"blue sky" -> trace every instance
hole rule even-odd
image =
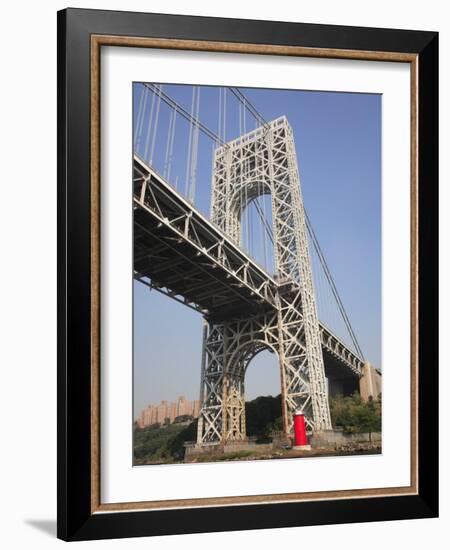
[[[267,121],[285,115],[293,128],[304,203],[365,356],[377,367],[381,367],[381,95],[369,94],[253,89],[242,88],[243,92]],[[134,283],[134,416],[148,403],[174,399],[181,393],[194,400],[199,395],[202,319],[199,314],[138,283]],[[254,358],[249,368],[246,381],[247,398],[279,393],[279,372],[276,357],[267,351]],[[209,215],[211,181],[212,141],[200,134],[195,204],[203,213]],[[312,254],[320,318],[347,342],[348,336],[331,301],[331,295],[314,254]],[[184,193],[189,125],[178,116],[170,182]],[[218,87],[201,87],[198,118],[218,134]],[[152,162],[158,171],[164,172],[169,110],[161,103]],[[237,100],[227,92],[226,140],[235,139],[244,127]],[[192,87],[164,85],[163,90],[187,109],[191,109]],[[151,104],[149,100],[137,149],[144,156],[147,124]],[[142,85],[134,85],[135,128]],[[262,265],[261,248],[256,237],[252,256]],[[245,130],[252,130],[257,123],[246,113]],[[152,138],[151,134],[147,142],[151,148]],[[259,235],[255,221],[255,235]]]

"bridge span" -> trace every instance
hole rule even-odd
[[[253,316],[257,317],[275,312],[277,308],[277,293],[287,297],[298,295],[298,284],[292,280],[277,280],[254,262],[234,241],[203,215],[188,201],[184,198],[153,169],[135,154],[134,159],[134,189],[133,194],[134,216],[134,277],[141,282],[198,311],[210,321],[216,323]],[[321,341],[327,379],[336,381],[339,390],[348,393],[358,388],[358,382],[364,372],[364,360],[340,340],[332,331],[319,321]]]

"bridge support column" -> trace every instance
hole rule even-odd
[[[278,337],[277,314],[273,312],[250,318],[225,322],[218,324],[211,323],[205,326],[204,333],[200,398],[201,402],[201,409],[198,422],[197,445],[203,446],[224,444],[230,441],[243,441],[247,440],[246,431],[245,400],[245,375],[247,367],[253,357],[263,349],[269,349],[278,353]]]
[[[246,440],[245,410],[245,405],[244,382],[243,377],[237,374],[227,373],[224,379],[224,403],[223,426],[223,437],[224,441],[242,441]]]
[[[381,376],[377,370],[369,362],[365,362],[363,368],[363,372],[359,382],[359,388],[361,397],[364,401],[368,401],[370,397],[371,398],[376,399],[381,392]]]
[[[203,347],[202,374],[200,397],[201,401],[201,409],[198,422],[197,445],[222,444],[228,441],[242,441],[246,439],[244,382],[245,368],[244,362],[240,355],[233,354],[239,346],[242,333],[239,322],[218,324],[209,324],[204,334]]]
[[[293,435],[294,414],[298,411],[304,412],[307,427],[315,432],[332,429],[324,371],[322,352],[318,331],[305,322],[302,307],[302,291],[279,296],[279,340],[278,344],[281,375],[282,403],[284,431],[287,437]],[[316,365],[315,369],[310,365]]]
[[[203,351],[200,395],[201,403],[201,409],[198,422],[197,441],[197,445],[220,444],[222,440],[223,430],[223,405],[224,383],[224,370],[226,357],[224,333],[225,333],[225,326],[209,324],[205,327],[203,338]]]
[[[277,302],[275,320],[260,326],[254,318],[243,319],[246,314],[239,313],[239,319],[211,327],[205,346],[207,362],[202,381],[204,394],[197,443],[203,445],[235,439],[245,439],[245,403],[243,382],[247,363],[258,351],[259,343],[268,344],[279,353],[281,377],[284,430],[287,436],[293,434],[293,415],[298,410],[303,412],[309,428],[317,432],[332,429],[325,379],[321,335],[317,313],[307,232],[293,133],[285,117],[281,117],[215,150],[212,192],[212,221],[235,242],[240,242],[242,214],[251,201],[262,195],[270,194],[272,201],[272,224],[275,271],[278,284],[275,301]],[[258,290],[251,295],[257,300]],[[237,267],[229,266],[233,273]]]

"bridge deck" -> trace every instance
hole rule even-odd
[[[162,177],[135,155],[134,162],[134,269],[136,279],[199,311],[214,322],[263,312],[276,307],[276,295],[280,284],[253,261],[230,239],[164,181]],[[333,370],[343,365],[348,368],[341,375],[361,376],[363,361],[320,322],[323,350],[328,359],[327,364]],[[287,292],[294,282],[284,282],[282,291]]]

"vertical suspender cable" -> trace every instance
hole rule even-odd
[[[227,103],[227,88],[223,88],[223,141],[226,142],[226,121]]]
[[[243,159],[242,148],[239,151],[239,167],[238,165],[239,173],[239,179],[240,183],[239,194],[239,208],[240,230],[239,241],[245,246],[243,235],[246,233],[244,233],[245,221],[243,215],[243,194],[244,176]],[[239,127],[239,135],[242,135],[242,108],[240,104],[238,105]]]
[[[269,266],[267,250],[267,238],[266,231],[264,231],[263,243],[265,268],[269,271]],[[263,189],[262,199],[263,205],[263,216],[265,220],[267,220],[266,205],[266,198],[265,189]],[[263,167],[260,168],[263,169]]]
[[[191,164],[191,194],[190,198],[193,203],[195,200],[196,183],[198,162],[199,138],[199,128],[197,124],[193,131],[192,161]],[[200,87],[197,85],[196,90],[195,120],[199,120],[200,100]]]
[[[165,153],[164,166],[163,175],[166,180],[167,178],[167,172],[168,166],[169,152],[172,133],[172,124],[174,111],[172,109],[171,111],[169,121],[167,137],[166,144],[166,149]]]
[[[191,150],[192,144],[193,124],[192,120],[194,107],[195,93],[195,86],[192,89],[191,111],[190,113],[191,117],[191,121],[189,124],[188,152],[187,159],[186,171],[185,180],[185,196],[189,198],[190,184],[190,176],[191,172],[190,168],[191,162]]]
[[[171,170],[173,158],[173,153],[175,137],[175,133],[177,116],[177,112],[178,111],[174,110],[173,121],[172,132],[172,136],[169,154],[168,170],[167,177],[168,181],[170,181]]]
[[[222,89],[220,86],[218,89],[219,94],[218,101],[218,135],[221,140],[222,138]]]
[[[253,254],[252,225],[252,214],[251,216],[252,207],[249,203],[248,196],[249,185],[250,169],[250,162],[248,157],[246,154],[245,158],[245,172],[246,176],[245,187],[245,202],[247,217],[247,248],[250,254]],[[243,134],[246,135],[246,106],[244,101],[243,105],[242,114]]]
[[[240,203],[239,207],[240,225],[240,234],[238,237],[244,248],[247,249],[247,244],[245,239],[246,231],[246,225],[247,221],[246,219],[245,212],[244,199],[245,195],[244,191],[245,187],[245,154],[241,147],[239,150],[239,160],[240,180],[239,199]],[[243,106],[239,105],[239,130],[241,136],[242,134],[242,107]]]
[[[169,125],[168,137],[167,142],[165,162],[164,173],[165,178],[170,182],[170,176],[171,168],[173,157],[173,151],[175,134],[176,120],[177,113],[176,109],[172,110]]]
[[[220,142],[218,140],[216,143],[216,147],[219,147],[221,141],[223,144],[222,135],[222,87],[218,87],[218,125],[217,134],[219,138]],[[228,214],[227,206],[228,208],[228,199],[229,201],[227,185],[226,176],[225,177],[222,184],[224,187],[223,193],[224,193],[226,204],[225,210]],[[224,227],[222,228],[226,231],[230,231],[230,227],[228,226],[229,222],[229,215],[227,214]],[[213,203],[214,198],[211,194],[211,206]],[[213,150],[213,158],[214,156],[214,148]],[[223,164],[223,159],[221,161]]]
[[[156,98],[155,92],[153,91],[151,106],[148,119],[146,130],[146,138],[143,152],[144,160],[148,161],[149,157],[150,143],[150,136],[151,136],[153,116]]]
[[[142,128],[147,97],[149,92],[147,87],[141,86],[141,91],[137,116],[134,136],[135,138],[134,145],[134,149],[137,150],[137,148],[140,143]]]
[[[153,158],[155,147],[156,139],[158,124],[159,115],[161,100],[161,92],[163,87],[161,84],[159,87],[159,91],[156,110],[155,120],[153,130],[152,144],[151,148],[150,159],[150,164],[154,164],[153,163],[154,158]]]

